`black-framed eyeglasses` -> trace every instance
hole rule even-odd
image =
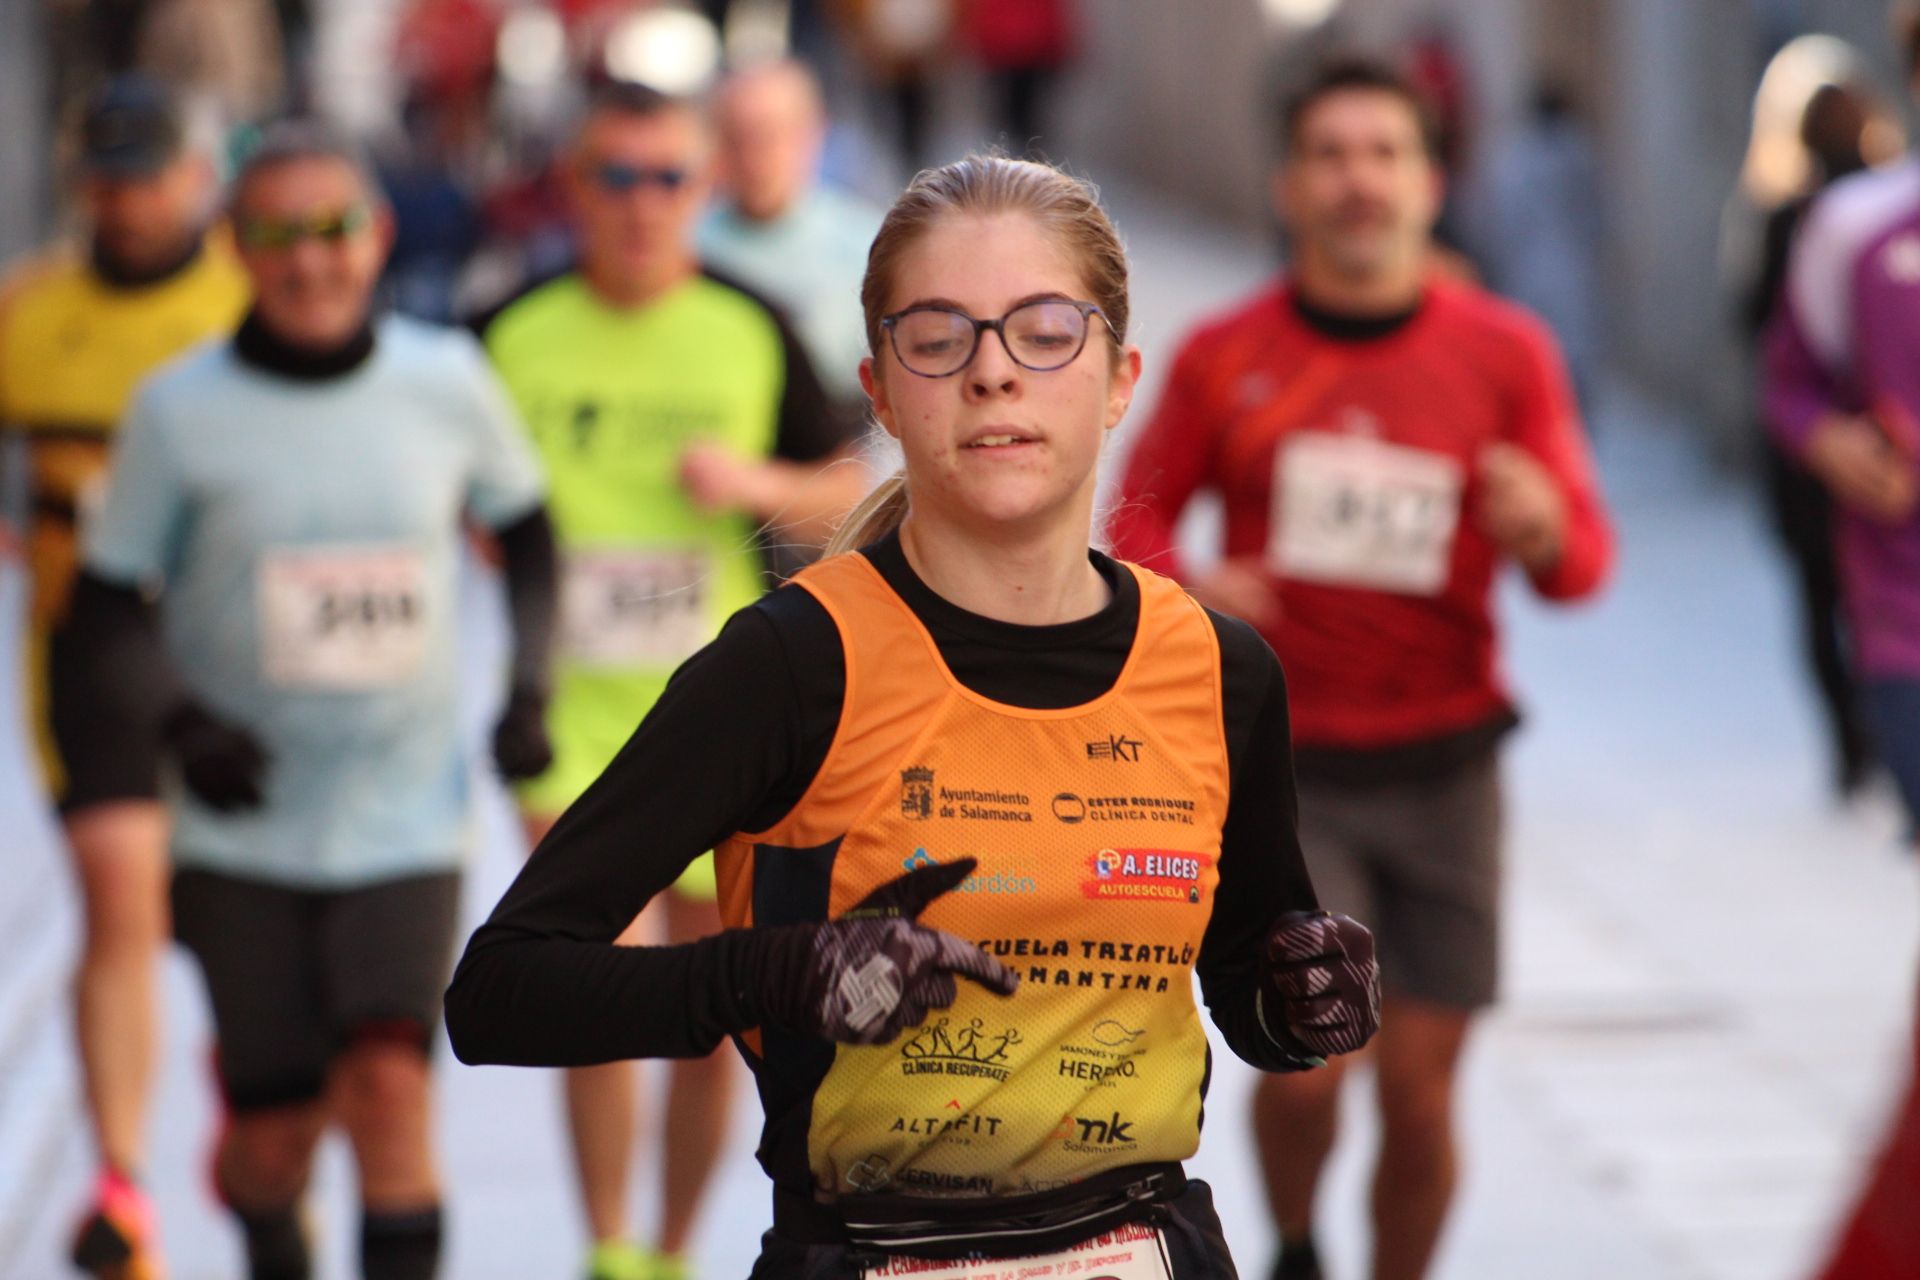
[[[915,306],[882,318],[880,326],[888,335],[896,359],[909,373],[932,378],[951,376],[965,368],[973,359],[984,331],[996,330],[1011,360],[1032,372],[1059,370],[1077,358],[1088,340],[1093,316],[1107,322],[1099,307],[1089,302],[1063,299],[1041,299],[1016,306],[997,319],[978,319],[959,310],[937,305]]]
[[[333,212],[312,215],[303,219],[282,219],[247,217],[236,220],[236,235],[242,246],[264,250],[288,250],[308,237],[329,244],[338,244],[352,237],[371,223],[373,211],[364,204],[356,204]]]
[[[657,167],[637,166],[615,161],[608,161],[593,165],[588,172],[595,186],[610,194],[624,194],[646,187],[655,187],[668,194],[677,192],[688,182],[690,175],[687,169],[679,167]]]

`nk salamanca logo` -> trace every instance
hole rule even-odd
[[[903,816],[915,820],[925,820],[931,816],[933,807],[933,792],[934,770],[923,766],[916,766],[902,770],[901,811]]]

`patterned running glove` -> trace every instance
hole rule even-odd
[[[844,1043],[874,1045],[889,1043],[906,1029],[923,1023],[930,1011],[950,1006],[957,997],[956,978],[965,977],[1005,997],[1018,987],[1018,976],[962,938],[917,924],[917,916],[938,897],[952,890],[974,872],[976,860],[966,858],[914,870],[881,886],[844,915],[832,921],[755,929],[751,965],[767,1021],[790,1031]]]
[[[259,807],[264,799],[264,785],[270,757],[263,745],[247,729],[220,719],[197,702],[187,700],[168,717],[163,727],[163,738],[177,758],[187,788],[208,806],[223,813]]]
[[[494,731],[492,742],[494,760],[502,779],[508,782],[524,781],[541,775],[551,766],[554,756],[550,738],[545,727],[546,697],[538,689],[517,684],[510,693]]]
[[[1373,1035],[1380,1025],[1378,969],[1372,935],[1366,927],[1345,915],[1299,911],[1284,913],[1268,932],[1265,951],[1266,973],[1260,992],[1261,1021],[1277,1044],[1296,1045],[1321,1058],[1359,1050]],[[1273,1026],[1272,1017],[1278,1011],[1280,1026]]]

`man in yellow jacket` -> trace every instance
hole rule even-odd
[[[160,1275],[150,1210],[138,1184],[156,1039],[156,959],[168,932],[165,816],[156,798],[155,751],[139,727],[109,723],[89,708],[62,708],[57,734],[47,693],[49,662],[74,573],[79,522],[102,481],[113,432],[138,383],[154,367],[206,339],[232,332],[247,306],[247,287],[221,233],[210,230],[219,196],[212,161],[187,145],[178,111],[162,88],[129,77],[105,85],[83,116],[78,179],[88,236],[84,244],[52,248],[15,270],[0,291],[0,429],[23,438],[11,456],[26,458],[29,511],[21,537],[31,588],[24,703],[77,868],[85,909],[85,942],[74,992],[88,1107],[102,1167],[95,1201],[76,1242],[76,1263],[113,1280],[151,1280]]]

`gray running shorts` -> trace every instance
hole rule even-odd
[[[1385,993],[1464,1010],[1480,1009],[1496,1000],[1499,971],[1499,917],[1503,808],[1498,751],[1489,752],[1434,779],[1366,785],[1333,784],[1301,778],[1298,784],[1300,835],[1306,860],[1321,906],[1359,920],[1374,932]]]

